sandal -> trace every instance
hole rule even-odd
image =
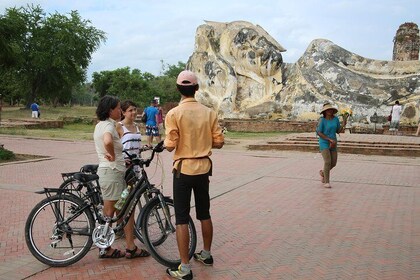
[[[320,170],[319,173],[321,177],[321,182],[324,183],[324,175],[323,170]]]
[[[139,257],[146,257],[150,256],[150,253],[145,250],[141,249],[140,248],[140,252],[137,251],[138,249],[137,245],[133,250],[126,249],[126,252],[125,256],[127,259],[131,259]]]
[[[111,248],[107,249],[106,248],[106,253],[102,255],[99,256],[100,259],[105,259],[109,258],[113,259],[122,258],[126,256],[120,251],[121,250],[115,249],[113,250],[112,254],[108,255],[107,254],[110,249]]]

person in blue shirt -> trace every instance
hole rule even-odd
[[[39,118],[39,105],[35,102],[31,104],[30,108],[32,112],[32,118]]]
[[[159,133],[158,122],[158,117],[159,111],[157,107],[158,103],[156,99],[155,99],[151,101],[151,106],[147,107],[144,111],[144,114],[148,115],[147,116],[146,127],[146,131],[145,133],[148,139],[148,145],[152,147],[153,137],[156,137],[158,144],[161,140],[161,138]]]
[[[330,173],[331,169],[335,167],[337,163],[337,141],[336,134],[342,132],[346,126],[348,115],[343,117],[343,123],[341,126],[339,119],[334,115],[339,111],[329,103],[325,103],[321,111],[322,116],[319,120],[316,132],[319,137],[319,143],[320,151],[324,161],[324,168],[319,171],[323,183],[325,188],[331,188],[330,181]]]

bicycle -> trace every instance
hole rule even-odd
[[[176,237],[174,222],[173,200],[166,196],[157,188],[150,183],[144,168],[149,166],[155,154],[163,151],[163,141],[153,148],[151,156],[147,159],[137,158],[132,158],[132,166],[139,165],[141,174],[121,210],[114,218],[104,217],[104,223],[100,224],[98,216],[95,217],[99,225],[96,226],[92,208],[95,209],[92,199],[93,194],[86,192],[83,198],[77,196],[67,189],[46,188],[35,193],[45,194],[46,198],[39,202],[30,213],[25,224],[25,240],[30,251],[39,261],[50,266],[67,266],[75,263],[84,257],[94,243],[100,250],[100,254],[104,254],[106,248],[112,245],[115,240],[115,233],[123,230],[141,197],[147,195],[148,201],[137,219],[135,227],[135,233],[138,239],[140,231],[137,225],[143,225],[147,229],[141,231],[144,242],[149,249],[152,256],[161,264],[171,267],[179,265],[180,261],[177,250]],[[96,174],[77,173],[72,176],[85,187],[99,178]],[[196,247],[197,239],[194,223],[190,217],[189,225],[190,237],[190,246],[189,255],[191,259]],[[121,223],[114,227],[110,225],[121,219]],[[160,245],[166,250],[159,250]],[[156,229],[152,233],[151,229]]]
[[[93,177],[89,178],[89,183],[82,183],[81,180],[86,180],[85,178],[81,178],[77,173],[96,174],[99,166],[96,164],[89,164],[82,166],[78,172],[71,172],[61,173],[64,182],[58,188],[71,192],[84,200],[86,199],[91,201],[92,209],[97,221],[101,224],[105,222],[102,214],[103,206],[103,201],[99,182],[99,178]],[[125,182],[129,185],[135,185],[137,180],[142,176],[139,165],[127,166],[128,168],[125,174]],[[137,205],[140,212],[142,208],[150,199],[149,196],[145,192]],[[140,242],[144,243],[141,236],[140,223],[136,229],[136,237]],[[152,149],[151,147],[144,145],[138,152],[138,157],[141,158],[142,152],[148,151]],[[130,160],[137,156],[130,155],[127,150],[122,150],[126,154],[126,158]],[[146,167],[150,165],[148,163]]]
[[[92,206],[92,211],[97,221],[101,224],[105,223],[103,215],[103,201],[99,182],[99,178],[94,177],[90,178],[88,183],[83,183],[79,180],[87,180],[77,175],[78,173],[93,174],[97,174],[98,165],[93,164],[89,164],[81,167],[80,171],[76,172],[71,172],[61,173],[64,182],[58,188],[71,192],[84,200],[86,199],[90,201]],[[142,176],[139,165],[129,166],[125,174],[125,180],[128,185],[135,185],[137,180]],[[137,205],[140,212],[142,208],[150,199],[149,195],[144,193]],[[144,243],[143,239],[141,235],[140,224],[138,224],[135,233],[135,235],[140,242]],[[148,151],[152,149],[152,148],[146,145],[139,149],[138,154],[139,158],[141,158],[142,152]],[[135,157],[138,157],[130,154],[125,150],[122,151],[126,154],[126,158],[130,160]],[[121,236],[124,234],[121,231]],[[75,178],[75,174],[76,176],[78,179]]]

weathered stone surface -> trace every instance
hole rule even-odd
[[[376,111],[379,121],[385,121],[391,106],[397,99],[404,107],[402,123],[417,123],[419,115],[418,108],[420,97],[420,61],[382,61],[365,58],[350,52],[325,39],[313,40],[297,63],[283,63],[281,53],[286,50],[260,26],[242,21],[223,23],[205,21],[207,22],[197,28],[195,50],[188,62],[188,68],[197,73],[200,83],[200,89],[196,98],[204,104],[217,110],[221,118],[269,118],[299,120],[316,120],[319,116],[318,112],[325,101],[332,101],[339,108],[351,107],[354,113],[353,122],[368,122]]]
[[[376,112],[379,117],[389,115],[391,105],[398,99],[404,106],[404,111],[402,117],[402,122],[417,122],[418,110],[413,114],[406,113],[406,108],[416,108],[419,102],[420,94],[420,61],[381,61],[368,59],[347,51],[327,40],[319,39],[312,42],[304,54],[296,63],[291,65],[288,70],[283,71],[286,84],[279,96],[280,103],[292,105],[292,109],[288,116],[299,116],[306,112],[317,112],[324,101],[329,100],[333,102],[340,108],[351,107],[354,113],[353,120],[357,123],[369,118]]]
[[[399,26],[396,35],[394,38],[393,60],[402,61],[419,60],[420,39],[419,30],[417,24],[411,22],[407,22]]]

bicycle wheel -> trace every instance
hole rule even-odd
[[[83,197],[83,194],[81,188],[79,191],[79,185],[76,179],[72,177],[70,177],[63,181],[63,182],[59,187],[59,189],[64,189],[70,191],[71,193],[76,195],[80,197]]]
[[[158,198],[156,197],[145,206],[143,215],[142,216],[142,225],[141,229],[144,242],[152,256],[160,263],[168,267],[175,267],[180,264],[179,252],[177,247],[176,234],[175,230],[172,231],[171,228],[175,229],[175,217],[174,204],[172,199],[165,197],[165,204],[168,210],[169,216],[166,220],[164,210]],[[189,247],[189,258],[191,258],[195,251],[197,240],[196,230],[191,217],[188,225],[190,238]]]
[[[82,209],[81,207],[84,203],[81,199],[73,195],[55,195],[45,199],[38,203],[29,214],[25,226],[25,237],[28,248],[33,255],[41,262],[53,267],[67,266],[77,262],[87,254],[92,245],[92,232],[95,226],[95,221],[92,213],[89,208]]]
[[[137,211],[138,213],[135,224],[135,228],[134,229],[136,238],[141,242],[144,243],[144,242],[141,230],[141,219],[143,208],[150,200],[152,196],[152,195],[145,192],[146,193],[143,193],[138,203],[137,204]]]

